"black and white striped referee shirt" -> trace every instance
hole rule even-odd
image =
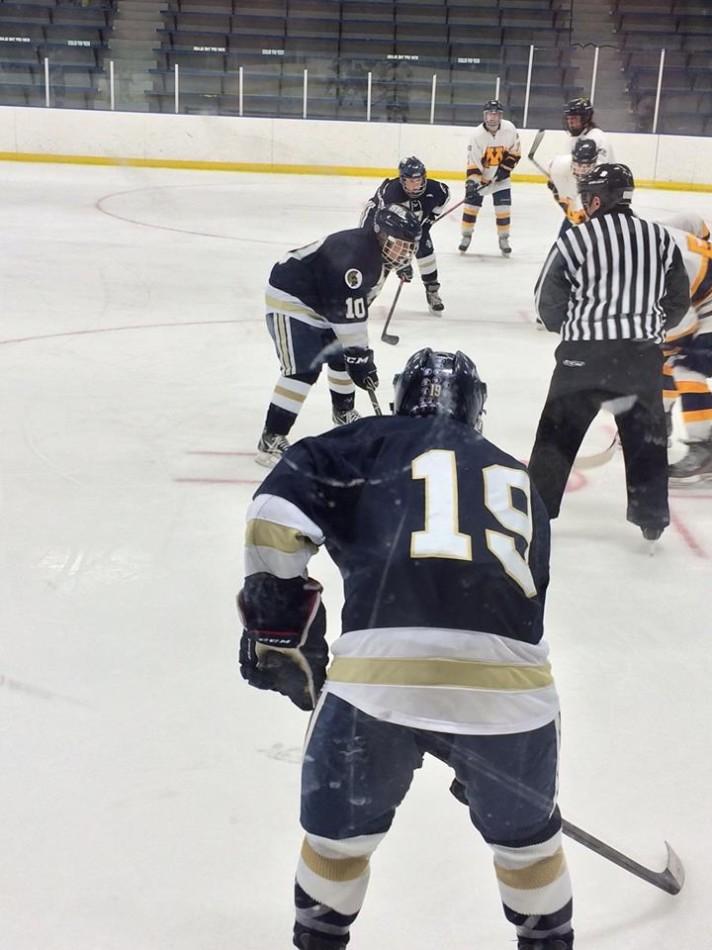
[[[600,213],[561,235],[551,249],[535,287],[536,312],[548,330],[560,331],[563,341],[635,340],[662,343],[665,331],[682,320],[690,304],[689,281],[680,251],[664,227],[638,218],[630,209]]]

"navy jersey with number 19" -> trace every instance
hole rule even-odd
[[[424,418],[393,416],[366,419],[294,445],[257,491],[248,515],[247,578],[266,572],[285,579],[305,575],[309,559],[323,543],[341,573],[344,585],[342,635],[331,645],[334,657],[325,688],[370,714],[401,723],[454,732],[514,732],[537,728],[556,716],[558,703],[543,638],[543,613],[548,580],[549,524],[540,501],[531,491],[526,467],[464,424],[443,415]]]

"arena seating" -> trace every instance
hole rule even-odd
[[[45,57],[49,63],[50,104],[57,107],[92,108],[97,92],[97,80],[103,72],[103,61],[114,10],[111,2],[92,2],[85,6],[59,0],[16,0],[0,3],[0,103],[8,105],[45,105]]]
[[[437,75],[436,120],[471,124],[478,119],[482,103],[493,96],[500,78],[500,97],[508,109],[522,115],[530,44],[537,45],[532,92],[558,125],[564,99],[580,92],[570,58],[568,13],[561,13],[559,0],[400,0],[396,3],[318,0],[269,0],[256,6],[236,0],[171,0],[164,13],[150,106],[157,111],[174,111],[174,66],[179,65],[180,98],[187,111],[237,113],[237,70],[243,68],[243,114],[302,115],[304,69],[308,69],[308,116],[320,117],[366,118],[367,74],[372,76],[372,119],[429,122],[433,75]]]
[[[708,134],[712,124],[712,102],[708,93],[712,88],[712,63],[709,58],[709,50],[712,45],[712,5],[702,0],[674,0],[670,3],[659,0],[616,0],[612,12],[624,54],[624,65],[630,98],[641,131],[651,131],[658,84],[661,48],[665,48],[665,60],[662,80],[657,129],[660,133],[700,135]]]

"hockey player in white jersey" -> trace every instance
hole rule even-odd
[[[484,197],[478,193],[478,188],[493,181],[508,183],[512,172],[521,157],[521,147],[518,133],[513,123],[503,118],[503,108],[499,100],[490,100],[484,105],[483,121],[475,130],[468,146],[465,200],[461,229],[460,253],[465,253],[470,245],[474,228]],[[504,187],[493,193],[499,248],[504,255],[510,255],[511,187]]]
[[[598,149],[598,164],[607,163],[616,163],[612,147],[605,132],[597,126],[594,120],[594,109],[590,99],[586,97],[571,99],[564,108],[564,127],[570,136],[570,144],[572,152],[578,139],[583,138],[594,139]]]
[[[572,153],[561,154],[554,157],[549,164],[548,169],[549,179],[547,184],[556,202],[562,210],[565,216],[560,229],[560,235],[570,227],[580,224],[586,217],[578,190],[578,183],[590,173],[599,162],[599,151],[594,139],[583,138],[577,140]]]
[[[679,399],[688,452],[684,457],[669,467],[669,479],[681,483],[696,482],[702,479],[712,479],[712,393],[709,382],[712,372],[712,248],[709,225],[698,215],[687,212],[660,220],[672,236],[680,250],[688,273],[691,291],[691,307],[682,323],[666,336],[663,394],[669,433],[672,434],[672,408]]]

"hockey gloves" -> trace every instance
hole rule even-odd
[[[511,174],[511,170],[503,165],[499,164],[495,173],[494,180],[498,182],[509,178]]]
[[[349,376],[356,386],[363,389],[374,390],[378,387],[378,376],[372,348],[351,346],[344,349],[344,359]]]
[[[479,192],[479,183],[469,178],[465,183],[465,202],[470,203],[474,201],[477,197]]]
[[[325,679],[329,653],[325,638],[326,614],[320,596],[322,588],[318,581],[308,578],[281,579],[265,573],[249,575],[238,597],[238,610],[244,627],[240,642],[239,661],[241,676],[256,688],[276,691],[286,696],[302,710],[313,710]]]
[[[406,266],[399,269],[396,272],[397,277],[403,282],[408,283],[412,281],[413,277],[413,268],[411,264],[407,264]]]

